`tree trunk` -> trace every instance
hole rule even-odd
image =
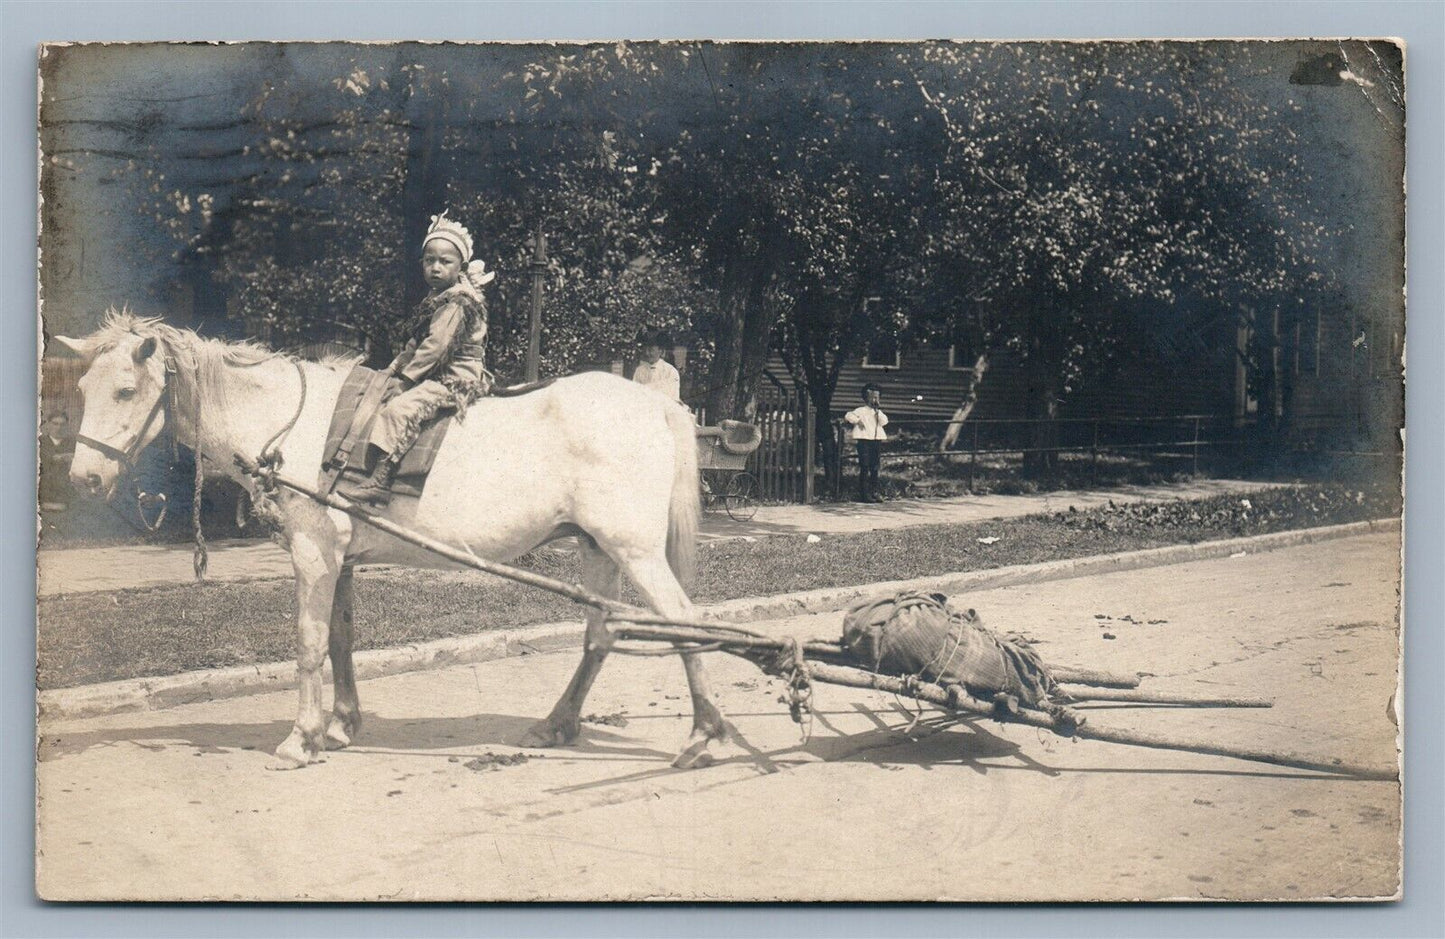
[[[773,328],[779,316],[774,304],[762,297],[755,297],[748,306],[741,339],[741,354],[738,368],[737,401],[735,407],[749,419],[756,409],[757,391],[764,379],[763,373],[766,367],[770,351]]]
[[[1036,479],[1047,476],[1056,470],[1058,462],[1057,448],[1059,437],[1057,419],[1060,400],[1060,377],[1063,367],[1062,329],[1063,303],[1055,301],[1038,305],[1032,317],[1027,360],[1027,417],[1034,421],[1029,438],[1029,452],[1024,453],[1023,468],[1025,476]]]
[[[1029,439],[1030,451],[1025,453],[1023,463],[1024,473],[1028,478],[1038,479],[1050,475],[1057,469],[1058,455],[1055,449],[1059,440],[1057,417],[1059,398],[1056,388],[1056,378],[1050,374],[1030,381],[1028,416],[1034,421]]]
[[[810,386],[809,395],[814,407],[814,423],[815,435],[821,450],[821,455],[825,472],[825,490],[831,494],[839,484],[840,466],[840,456],[837,438],[831,415],[831,406],[832,388],[813,390]]]
[[[430,217],[446,208],[442,203],[445,196],[445,187],[441,171],[441,145],[445,114],[442,96],[421,89],[420,94],[428,94],[430,99],[420,111],[422,116],[410,131],[402,193],[404,244],[402,257],[420,259],[421,243],[430,223]],[[426,296],[427,288],[415,265],[408,265],[405,292],[407,310],[397,312],[402,320]]]
[[[709,368],[705,401],[708,422],[714,424],[723,419],[749,419],[756,408],[756,396],[768,358],[772,332],[777,316],[774,306],[763,298],[754,296],[736,302],[731,313],[721,318],[718,329],[714,332],[715,348],[713,358]]]
[[[940,451],[945,452],[953,448],[957,441],[964,424],[976,406],[978,399],[978,388],[988,368],[988,356],[986,352],[979,355],[974,364],[969,382],[960,405],[954,413],[940,444]]]
[[[743,316],[734,309],[719,318],[718,325],[713,334],[714,349],[708,372],[705,397],[703,402],[706,412],[706,423],[716,425],[720,420],[732,418],[736,413],[738,363],[741,357]]]

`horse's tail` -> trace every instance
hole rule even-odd
[[[674,473],[669,514],[669,523],[666,551],[669,563],[676,577],[686,587],[690,586],[696,574],[696,552],[700,513],[700,489],[698,473],[696,435],[691,414],[685,409],[676,405],[669,405],[666,410],[666,421],[674,443]]]

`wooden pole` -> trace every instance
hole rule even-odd
[[[803,426],[804,453],[803,458],[803,486],[802,501],[806,504],[812,504],[815,500],[816,450],[817,446],[815,422],[816,418],[814,405],[810,397],[804,391]]]
[[[1056,681],[1089,686],[1126,689],[1138,688],[1141,681],[1136,672],[1128,675],[1068,666],[1049,665],[1049,669]]]
[[[972,429],[972,445],[970,450],[968,470],[968,489],[970,493],[974,492],[977,467],[977,459],[979,447],[979,424],[975,422]]]
[[[1099,447],[1099,423],[1097,419],[1093,421],[1093,432],[1091,452],[1091,480],[1097,483],[1098,469]]]
[[[741,648],[780,652],[789,646],[789,642],[771,637],[736,632],[724,625],[711,625],[707,628],[641,625],[624,620],[610,630],[617,639],[675,642],[716,643],[720,642]]]
[[[1203,707],[1266,708],[1274,706],[1272,699],[1260,697],[1200,697],[1187,695],[1160,693],[1146,691],[1105,689],[1067,684],[1060,684],[1060,690],[1078,702],[1118,702]]]
[[[1137,689],[1142,681],[1137,673],[1117,673],[1074,666],[1049,664],[1048,669],[1055,680],[1061,683],[1120,689]],[[804,650],[809,656],[822,657],[837,664],[851,664],[848,654],[836,640],[813,639],[804,644]]]
[[[1197,415],[1194,419],[1194,435],[1192,455],[1193,459],[1193,475],[1197,477],[1199,473],[1200,422],[1200,418]]]
[[[541,317],[543,294],[543,281],[547,268],[546,237],[539,228],[533,239],[533,256],[529,268],[531,275],[531,299],[527,350],[525,362],[525,381],[530,382],[539,381]]]
[[[707,620],[670,618],[592,593],[582,586],[482,558],[471,552],[461,550],[438,540],[411,530],[334,494],[320,492],[306,485],[277,476],[275,483],[364,522],[401,540],[431,552],[456,564],[558,594],[579,603],[607,611],[614,619],[638,624],[677,625],[709,629],[722,628],[749,634],[744,630]],[[255,461],[238,456],[235,461],[248,473],[258,473]]]
[[[1084,722],[1067,736],[1138,746],[1214,755],[1373,780],[1396,780],[1396,767],[1370,766],[1282,751],[1278,752],[1257,748],[1224,746],[1212,742],[1180,740],[1141,731],[1124,731]],[[1018,723],[1059,732],[1067,728],[1060,719],[1041,711],[1025,710],[1002,712],[991,704],[973,698],[957,685],[946,690],[938,685],[914,682],[850,668],[810,663],[808,667],[812,679],[829,683],[907,695],[947,709],[1008,723]]]

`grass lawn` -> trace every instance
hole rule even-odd
[[[698,580],[690,593],[698,603],[1063,559],[1393,516],[1399,513],[1398,496],[1385,489],[1312,486],[1149,505],[1138,504],[961,525],[943,525],[830,536],[810,545],[803,535],[708,544],[700,547]],[[295,656],[294,597],[291,581],[253,583],[180,585],[40,599],[37,674],[40,688],[53,688],[203,668],[288,660]],[[576,605],[543,592],[480,575],[396,570],[357,578],[357,648],[371,649],[578,617]],[[523,560],[526,567],[570,581],[578,579],[571,555],[541,551]]]

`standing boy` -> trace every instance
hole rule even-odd
[[[869,383],[860,391],[865,404],[845,414],[844,419],[852,428],[851,435],[857,449],[859,468],[858,492],[857,501],[875,503],[883,502],[879,489],[880,445],[887,437],[884,427],[888,424],[888,416],[880,410],[881,392],[875,384]]]

